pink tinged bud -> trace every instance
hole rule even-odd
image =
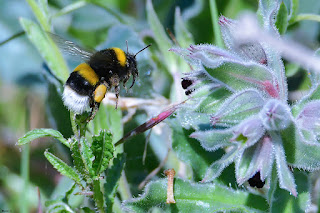
[[[219,19],[219,23],[224,41],[227,47],[238,55],[242,58],[246,60],[250,60],[265,65],[267,65],[267,57],[265,52],[261,44],[257,42],[243,43],[239,43],[238,39],[235,38],[237,38],[237,34],[236,30],[240,27],[238,22],[234,20],[221,16]]]
[[[320,101],[312,101],[314,102],[307,103],[302,110],[299,115],[298,115],[296,120],[299,127],[309,130],[318,132],[320,129]]]
[[[259,113],[260,119],[261,119],[264,126],[267,130],[282,130],[287,128],[291,123],[292,119],[290,110],[289,106],[278,100],[274,99],[270,99]]]

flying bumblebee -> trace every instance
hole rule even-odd
[[[133,86],[138,75],[137,63],[136,58],[137,54],[151,46],[151,45],[146,46],[135,54],[128,53],[128,44],[126,53],[121,49],[116,47],[104,49],[99,51],[95,51],[85,50],[71,41],[67,41],[56,35],[49,33],[50,36],[63,52],[79,57],[85,61],[85,62],[78,65],[70,75],[65,84],[63,94],[62,96],[64,104],[67,108],[77,114],[81,114],[86,111],[90,106],[91,110],[88,121],[93,119],[101,103],[105,96],[106,92],[114,88],[116,99],[116,109],[120,90],[120,84],[121,82],[126,89],[126,84],[132,74],[133,79],[130,88]]]

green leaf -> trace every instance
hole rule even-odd
[[[79,175],[74,169],[69,166],[64,162],[62,160],[55,156],[51,153],[47,151],[46,150],[44,154],[47,159],[53,166],[56,169],[63,175],[73,180],[78,184],[81,185],[81,179]]]
[[[177,58],[172,54],[168,53],[169,48],[173,47],[172,46],[172,42],[171,41],[166,34],[165,30],[157,16],[157,15],[154,10],[151,0],[147,0],[147,9],[146,7],[147,15],[147,19],[150,27],[154,34],[154,38],[156,42],[164,60],[164,64],[167,66],[169,71],[177,71],[169,68],[175,66],[176,62],[175,59]]]
[[[99,180],[94,180],[93,183],[93,198],[95,202],[96,207],[97,207],[99,212],[105,212],[104,209],[104,200],[103,193],[101,191],[100,180],[98,179]]]
[[[291,77],[298,73],[300,66],[298,64],[290,63],[285,66],[286,75],[287,77]]]
[[[212,76],[217,79],[226,84],[230,87],[236,90],[247,89],[245,88],[252,87],[259,88],[266,91],[266,85],[267,83],[271,85],[273,81],[274,77],[271,70],[264,66],[256,63],[248,62],[247,63],[243,62],[238,62],[226,60],[225,61],[221,60],[221,65],[217,67],[211,68],[209,67],[205,67],[206,71]],[[250,72],[247,71],[250,70]]]
[[[123,137],[123,126],[121,121],[122,117],[122,111],[118,109],[115,109],[115,107],[111,105],[101,105],[99,110],[96,115],[92,123],[93,123],[91,127],[93,130],[94,134],[99,134],[101,133],[101,129],[108,129],[112,134],[114,143]]]
[[[60,132],[52,129],[35,129],[28,132],[22,137],[18,139],[18,145],[23,145],[28,143],[36,139],[44,137],[51,137],[55,138],[61,142],[63,144],[68,147],[70,147],[70,145],[69,143],[63,136]]]
[[[88,140],[84,137],[81,137],[79,143],[80,141],[80,151],[83,162],[86,169],[92,178],[93,177],[95,176],[95,172],[93,166],[93,162],[95,159],[95,157],[93,153],[93,149],[92,151],[91,148],[90,148]]]
[[[67,66],[57,46],[37,24],[27,19],[21,18],[20,19],[20,23],[23,28],[25,31],[29,39],[34,45],[38,50],[41,55],[45,60],[50,69],[58,79],[64,82],[66,81],[69,76],[69,71]]]
[[[279,9],[277,16],[277,20],[275,24],[280,34],[282,35],[286,32],[288,24],[288,12],[285,4],[283,3],[285,2],[282,2]]]
[[[86,168],[85,164],[84,164],[80,150],[80,146],[79,141],[75,138],[71,138],[72,143],[71,144],[71,149],[73,161],[73,164],[75,168],[81,175],[84,180],[86,180],[86,182],[91,182],[89,174],[89,172]]]
[[[291,0],[291,1],[290,15],[289,24],[293,24],[294,23],[298,13],[299,9],[299,0]]]
[[[192,35],[188,30],[183,20],[182,21],[181,13],[179,8],[176,8],[175,13],[175,20],[174,29],[176,37],[177,40],[180,46],[181,47],[185,48],[194,43]]]
[[[236,191],[222,185],[209,183],[204,184],[198,183],[193,183],[179,179],[175,179],[174,186],[174,196],[176,203],[174,204],[166,204],[167,181],[165,178],[160,180],[151,182],[146,186],[144,194],[139,198],[126,201],[123,204],[124,210],[138,212],[147,212],[156,207],[160,207],[163,211],[170,212],[214,212],[218,211],[224,212],[224,211],[247,212],[260,212],[268,210],[268,205],[263,197],[238,190]]]
[[[270,204],[271,207],[270,212],[294,213],[303,212],[308,212],[308,210],[311,204],[310,192],[308,190],[310,186],[309,184],[308,175],[304,172],[295,170],[294,173],[294,177],[296,181],[298,188],[297,186],[298,195],[299,196],[295,197],[291,195],[285,190],[281,189],[278,186],[275,190],[273,194],[273,197]]]
[[[191,166],[194,176],[195,180],[199,181],[203,179],[206,172],[211,163],[221,157],[223,153],[219,152],[210,152],[206,151],[203,147],[201,147],[200,143],[194,139],[189,137],[192,131],[183,129],[176,119],[172,119],[169,121],[172,131],[172,148],[175,153],[179,159]]]
[[[288,128],[288,129],[282,132],[282,137],[283,143],[285,150],[287,160],[289,164],[297,168],[308,170],[318,170],[320,167],[320,145],[318,144],[311,144],[304,141],[298,129],[292,125]]]
[[[107,208],[107,212],[112,212],[113,205],[120,179],[123,168],[124,170],[125,160],[125,154],[121,153],[122,154],[118,154],[117,158],[114,158],[112,167],[109,169],[105,171],[106,181],[104,185],[104,195],[106,200],[105,200]]]
[[[93,154],[95,158],[92,166],[95,172],[95,175],[98,176],[108,167],[109,163],[109,162],[113,157],[114,152],[114,148],[112,142],[112,134],[106,130],[102,130],[98,136],[93,136],[92,149]]]
[[[50,31],[49,17],[48,13],[47,2],[45,2],[42,0],[41,0],[40,5],[37,4],[35,0],[27,0],[28,3],[37,19],[44,31]]]

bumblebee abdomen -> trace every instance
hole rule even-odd
[[[73,90],[80,95],[86,95],[90,96],[94,90],[95,86],[99,81],[99,77],[98,76],[88,64],[83,63],[78,66],[75,69],[70,75],[66,83],[66,85],[70,87]]]

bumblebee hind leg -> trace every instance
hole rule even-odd
[[[117,85],[113,88],[115,89],[116,101],[116,105],[115,109],[117,109],[118,103],[118,101],[120,89],[119,85]]]
[[[92,109],[88,118],[87,121],[88,122],[94,119],[94,118],[96,114],[99,109],[100,105],[100,103],[96,103],[95,101],[93,108],[92,106]]]

